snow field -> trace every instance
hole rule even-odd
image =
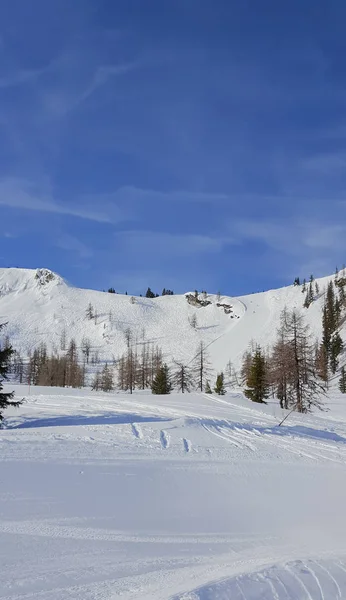
[[[48,599],[158,599],[190,600],[223,599],[325,599],[346,597],[344,502],[346,486],[346,425],[343,417],[345,406],[341,395],[334,398],[334,411],[306,416],[292,415],[285,426],[277,427],[280,415],[275,404],[256,408],[238,394],[228,394],[222,398],[200,394],[172,394],[163,398],[141,392],[131,395],[96,393],[55,388],[32,388],[28,397],[26,386],[17,386],[16,396],[26,395],[26,401],[19,410],[9,412],[5,430],[1,430],[0,493],[0,555],[3,568],[0,584],[0,597],[9,600]]]

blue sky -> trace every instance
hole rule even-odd
[[[0,266],[47,267],[61,274],[74,285],[99,289],[114,286],[116,290],[139,294],[149,286],[160,293],[164,286],[179,292],[197,288],[229,294],[246,293],[290,283],[295,276],[326,275],[346,261],[346,35],[346,3],[342,0],[260,0],[73,0],[13,0],[0,3]]]

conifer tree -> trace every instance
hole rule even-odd
[[[171,390],[171,385],[169,371],[167,364],[163,364],[159,369],[156,375],[152,384],[152,393],[162,395],[169,394]]]
[[[247,386],[244,392],[245,396],[254,402],[264,403],[269,394],[268,373],[265,357],[261,349],[258,345],[251,360],[251,365],[248,377],[246,382]]]
[[[212,394],[212,390],[210,386],[209,380],[206,381],[205,389],[205,393],[210,394]]]
[[[107,363],[106,362],[101,373],[100,378],[100,387],[102,391],[107,392],[108,392],[114,389],[113,374],[111,369]]]
[[[146,298],[155,298],[156,296],[154,292],[153,293],[150,287],[148,287],[148,288],[145,295]]]
[[[86,310],[86,315],[88,319],[92,320],[94,317],[94,309],[90,301],[89,304]]]
[[[6,347],[0,347],[0,425],[3,418],[3,412],[6,408],[11,407],[18,407],[23,401],[13,401],[14,392],[3,392],[3,381],[7,378],[9,366],[10,359],[14,352],[11,346],[6,344]],[[2,329],[3,325],[0,325],[0,330]]]
[[[339,389],[342,393],[346,393],[346,370],[344,365],[341,369],[341,372],[339,382]]]
[[[224,384],[224,373],[222,372],[220,372],[217,376],[214,390],[216,394],[220,395],[224,395],[226,392]]]

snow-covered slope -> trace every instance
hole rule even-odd
[[[333,600],[346,598],[345,500],[346,494],[346,406],[343,396],[336,394],[331,412],[311,415],[293,414],[282,427],[276,426],[281,415],[276,402],[265,406],[253,405],[236,393],[221,397],[198,393],[158,396],[139,392],[129,395],[54,388],[33,388],[28,396],[27,386],[17,386],[16,397],[26,396],[26,402],[17,410],[7,410],[7,427],[0,435],[0,559],[2,567],[0,598],[7,600],[141,600]]]
[[[24,354],[36,347],[40,342],[46,342],[49,347],[59,349],[64,330],[68,340],[73,337],[80,346],[83,336],[91,339],[94,350],[99,352],[101,361],[119,357],[126,349],[125,330],[131,329],[133,337],[141,344],[144,339],[159,345],[163,350],[166,360],[181,359],[188,361],[194,356],[199,342],[203,341],[208,346],[214,369],[223,369],[230,359],[238,368],[243,353],[253,340],[265,347],[273,342],[281,313],[285,306],[303,308],[304,296],[300,287],[293,286],[238,298],[222,297],[220,303],[232,306],[231,312],[226,313],[224,307],[217,306],[218,300],[215,295],[208,295],[209,306],[195,307],[188,303],[185,295],[166,296],[153,299],[136,297],[133,304],[129,296],[75,288],[70,286],[59,276],[47,270],[0,269],[0,322],[8,322],[7,332],[14,347]],[[308,310],[303,310],[315,336],[320,336],[323,295],[330,277],[318,280],[320,291],[318,297]],[[90,302],[97,313],[97,318],[91,320],[86,317],[86,310]],[[194,314],[197,319],[196,329],[189,324]]]

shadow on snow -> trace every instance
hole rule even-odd
[[[22,429],[46,427],[84,426],[91,425],[114,425],[150,422],[170,421],[171,419],[165,417],[155,416],[144,416],[134,413],[104,413],[97,415],[65,415],[40,419],[26,418],[23,422],[14,424],[7,424],[7,429]]]
[[[225,428],[235,431],[242,431],[259,435],[274,435],[282,437],[295,437],[327,440],[342,443],[346,443],[346,438],[341,436],[336,433],[329,431],[316,429],[311,427],[297,425],[291,426],[280,426],[276,425],[271,427],[233,422],[226,420],[192,418],[187,421],[187,424],[201,424],[208,427]]]

